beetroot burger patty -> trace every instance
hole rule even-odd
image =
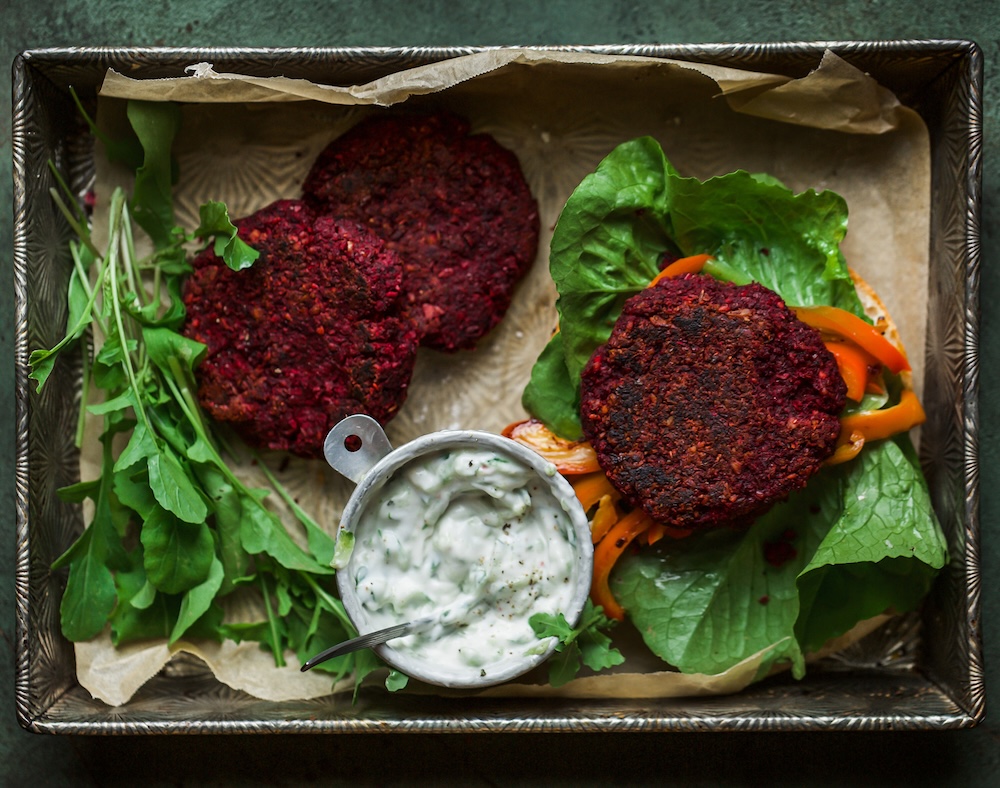
[[[395,414],[405,398],[415,358],[417,339],[412,323],[396,314],[402,270],[401,262],[378,237],[355,223],[317,217],[300,201],[279,201],[236,223],[241,237],[262,253],[252,268],[234,273],[210,249],[197,257],[183,295],[188,314],[184,334],[208,345],[207,356],[198,368],[200,403],[215,420],[232,423],[252,445],[313,457],[321,456],[323,440],[331,427],[346,415],[363,412],[384,423]]]
[[[583,428],[611,482],[631,505],[639,507],[657,521],[684,528],[705,528],[725,524],[743,525],[794,490],[803,486],[834,449],[840,430],[838,415],[844,406],[846,389],[835,362],[817,331],[798,320],[775,293],[757,284],[738,286],[701,276],[667,279],[628,299],[607,343],[596,351],[581,376],[581,411]]]
[[[370,228],[401,256],[405,269],[403,285],[405,311],[415,321],[425,346],[447,351],[470,347],[500,321],[511,302],[515,286],[536,256],[539,228],[538,211],[515,156],[486,134],[470,135],[467,121],[446,113],[430,115],[381,115],[369,117],[330,144],[318,157],[303,186],[304,197],[317,211],[356,220]]]

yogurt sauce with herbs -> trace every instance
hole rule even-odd
[[[379,502],[368,505],[356,526],[354,549],[348,567],[372,629],[434,616],[434,625],[387,644],[393,650],[427,662],[457,678],[487,677],[502,665],[545,650],[550,641],[538,639],[527,621],[532,614],[566,612],[573,596],[576,554],[573,524],[562,503],[535,471],[494,451],[482,449],[446,449],[415,458],[399,469],[383,488]]]

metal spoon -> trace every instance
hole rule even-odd
[[[305,672],[316,665],[333,658],[365,648],[372,647],[409,634],[429,629],[436,623],[448,627],[462,626],[463,618],[481,604],[488,604],[492,597],[491,593],[483,593],[471,603],[467,602],[450,606],[438,614],[399,624],[364,634],[340,643],[308,659],[301,667],[301,671]],[[491,562],[495,553],[495,546],[489,557]]]
[[[359,650],[382,644],[390,640],[402,637],[419,629],[426,627],[434,622],[436,618],[426,618],[403,623],[357,636],[325,650],[307,660],[301,667],[301,671],[305,672],[315,666],[330,659]]]

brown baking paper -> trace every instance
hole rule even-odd
[[[849,263],[883,295],[912,354],[918,391],[925,319],[930,194],[928,137],[920,118],[874,81],[829,51],[803,79],[656,58],[528,49],[498,49],[399,72],[363,85],[330,87],[302,80],[215,73],[210,64],[192,64],[189,77],[137,81],[109,71],[101,91],[101,124],[110,130],[123,121],[123,98],[183,101],[183,125],[175,146],[182,176],[175,193],[179,223],[197,227],[198,206],[207,199],[224,200],[233,216],[243,216],[279,198],[297,198],[305,174],[321,148],[364,116],[403,102],[406,109],[445,108],[469,118],[475,131],[488,132],[516,153],[541,210],[542,232],[538,256],[503,322],[473,350],[449,355],[421,350],[406,404],[386,430],[394,446],[438,429],[473,428],[495,432],[526,415],[519,401],[531,368],[556,323],[555,290],[547,270],[548,241],[559,211],[573,189],[618,143],[646,134],[656,137],[681,174],[705,178],[739,169],[771,173],[795,191],[832,189],[844,196],[850,209],[850,230],[842,248]],[[115,650],[106,635],[76,647],[78,678],[87,691],[111,705],[123,704],[179,650],[200,656],[222,682],[271,701],[312,698],[336,691],[328,678],[298,673],[293,655],[283,672],[256,644],[148,643]],[[549,694],[578,697],[661,697],[736,692],[756,677],[760,654],[718,676],[689,676],[670,671],[631,650],[617,672],[578,679],[557,690],[521,680],[490,691],[509,696]],[[323,463],[275,456],[269,464],[303,507],[333,533],[352,486]],[[101,210],[114,185],[128,184],[128,176],[97,157],[95,236],[103,225]],[[237,471],[254,485],[267,486],[259,470],[247,461]],[[84,453],[82,478],[94,478],[96,455]],[[874,621],[850,634],[850,641],[881,621]]]

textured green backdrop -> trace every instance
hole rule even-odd
[[[1000,215],[998,203],[1000,2],[980,0],[944,4],[933,0],[785,0],[651,0],[643,3],[620,0],[492,0],[315,0],[309,4],[260,0],[12,0],[0,15],[0,59],[8,65],[20,50],[53,46],[361,46],[747,42],[810,40],[952,38],[977,40],[985,53],[982,314],[981,439],[984,606],[988,694],[986,723],[975,730],[924,734],[668,734],[407,736],[79,738],[37,736],[22,731],[15,721],[13,695],[13,358],[11,270],[12,210],[0,209],[0,254],[6,283],[0,283],[0,343],[7,374],[0,379],[0,478],[0,605],[0,785],[118,785],[326,784],[331,785],[441,783],[492,786],[535,784],[800,784],[1000,785],[1000,637],[995,626],[1000,615],[1000,549],[997,530],[1000,485],[996,441],[1000,375],[1000,324],[992,307],[1000,293],[1000,253],[992,245]],[[0,113],[0,203],[11,205],[11,126],[9,97]],[[3,96],[10,97],[10,67],[3,72]]]

